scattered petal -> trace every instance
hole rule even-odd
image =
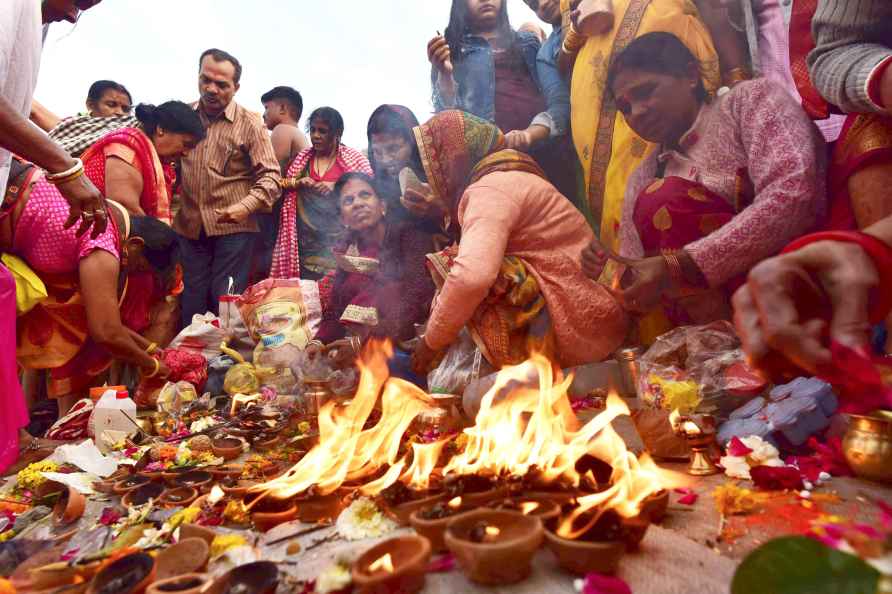
[[[590,573],[585,578],[582,590],[582,594],[632,594],[631,590],[626,582],[619,578],[596,573]]]
[[[739,438],[735,436],[730,441],[726,449],[729,455],[737,457],[745,457],[754,451],[745,445]]]
[[[445,554],[431,560],[428,566],[428,572],[437,573],[442,573],[452,571],[455,567],[455,557],[451,554]]]
[[[694,505],[698,501],[699,495],[694,492],[690,492],[678,499],[678,503],[684,505]]]
[[[757,466],[750,469],[750,473],[753,481],[757,488],[764,490],[769,490],[773,491],[782,490],[803,490],[803,483],[801,475],[798,469],[794,467],[785,466],[779,467]]]

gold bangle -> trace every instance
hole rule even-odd
[[[76,157],[75,161],[75,165],[64,171],[56,173],[51,173],[47,172],[46,176],[46,180],[54,185],[64,184],[77,178],[84,174],[84,166],[82,160]]]
[[[156,352],[159,348],[157,343],[153,342],[149,344],[150,345],[146,348],[145,352],[150,355]]]
[[[151,374],[143,375],[143,379],[148,379],[156,377],[160,373],[161,364],[160,360],[156,358],[153,358],[154,365],[154,369]]]
[[[683,288],[686,284],[686,283],[680,261],[676,253],[668,250],[662,253],[663,257],[667,263],[669,273],[671,280],[675,283],[678,288]]]
[[[749,72],[745,67],[738,67],[722,73],[722,81],[725,86],[732,87],[738,83],[748,80],[752,77]]]

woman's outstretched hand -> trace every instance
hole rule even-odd
[[[771,258],[759,264],[750,272],[746,284],[738,290],[733,299],[735,324],[751,363],[770,374],[778,370],[778,363],[785,360],[813,374],[819,366],[830,362],[831,355],[826,338],[828,330],[831,339],[851,348],[862,348],[868,344],[870,327],[868,307],[870,291],[879,286],[879,276],[874,262],[859,245],[833,241],[820,241],[808,245],[797,251]]]

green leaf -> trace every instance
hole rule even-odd
[[[739,566],[732,582],[731,594],[877,594],[880,573],[858,557],[832,549],[815,540],[804,537],[787,537],[771,541],[752,552]]]

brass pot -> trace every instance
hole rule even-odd
[[[892,416],[888,413],[878,413],[870,416],[851,415],[851,423],[843,441],[843,453],[850,467],[859,477],[882,482],[892,482]]]
[[[310,379],[304,378],[304,389],[303,396],[305,412],[309,414],[318,414],[318,412],[325,403],[334,398],[334,394],[332,390],[331,381],[327,379]]]

